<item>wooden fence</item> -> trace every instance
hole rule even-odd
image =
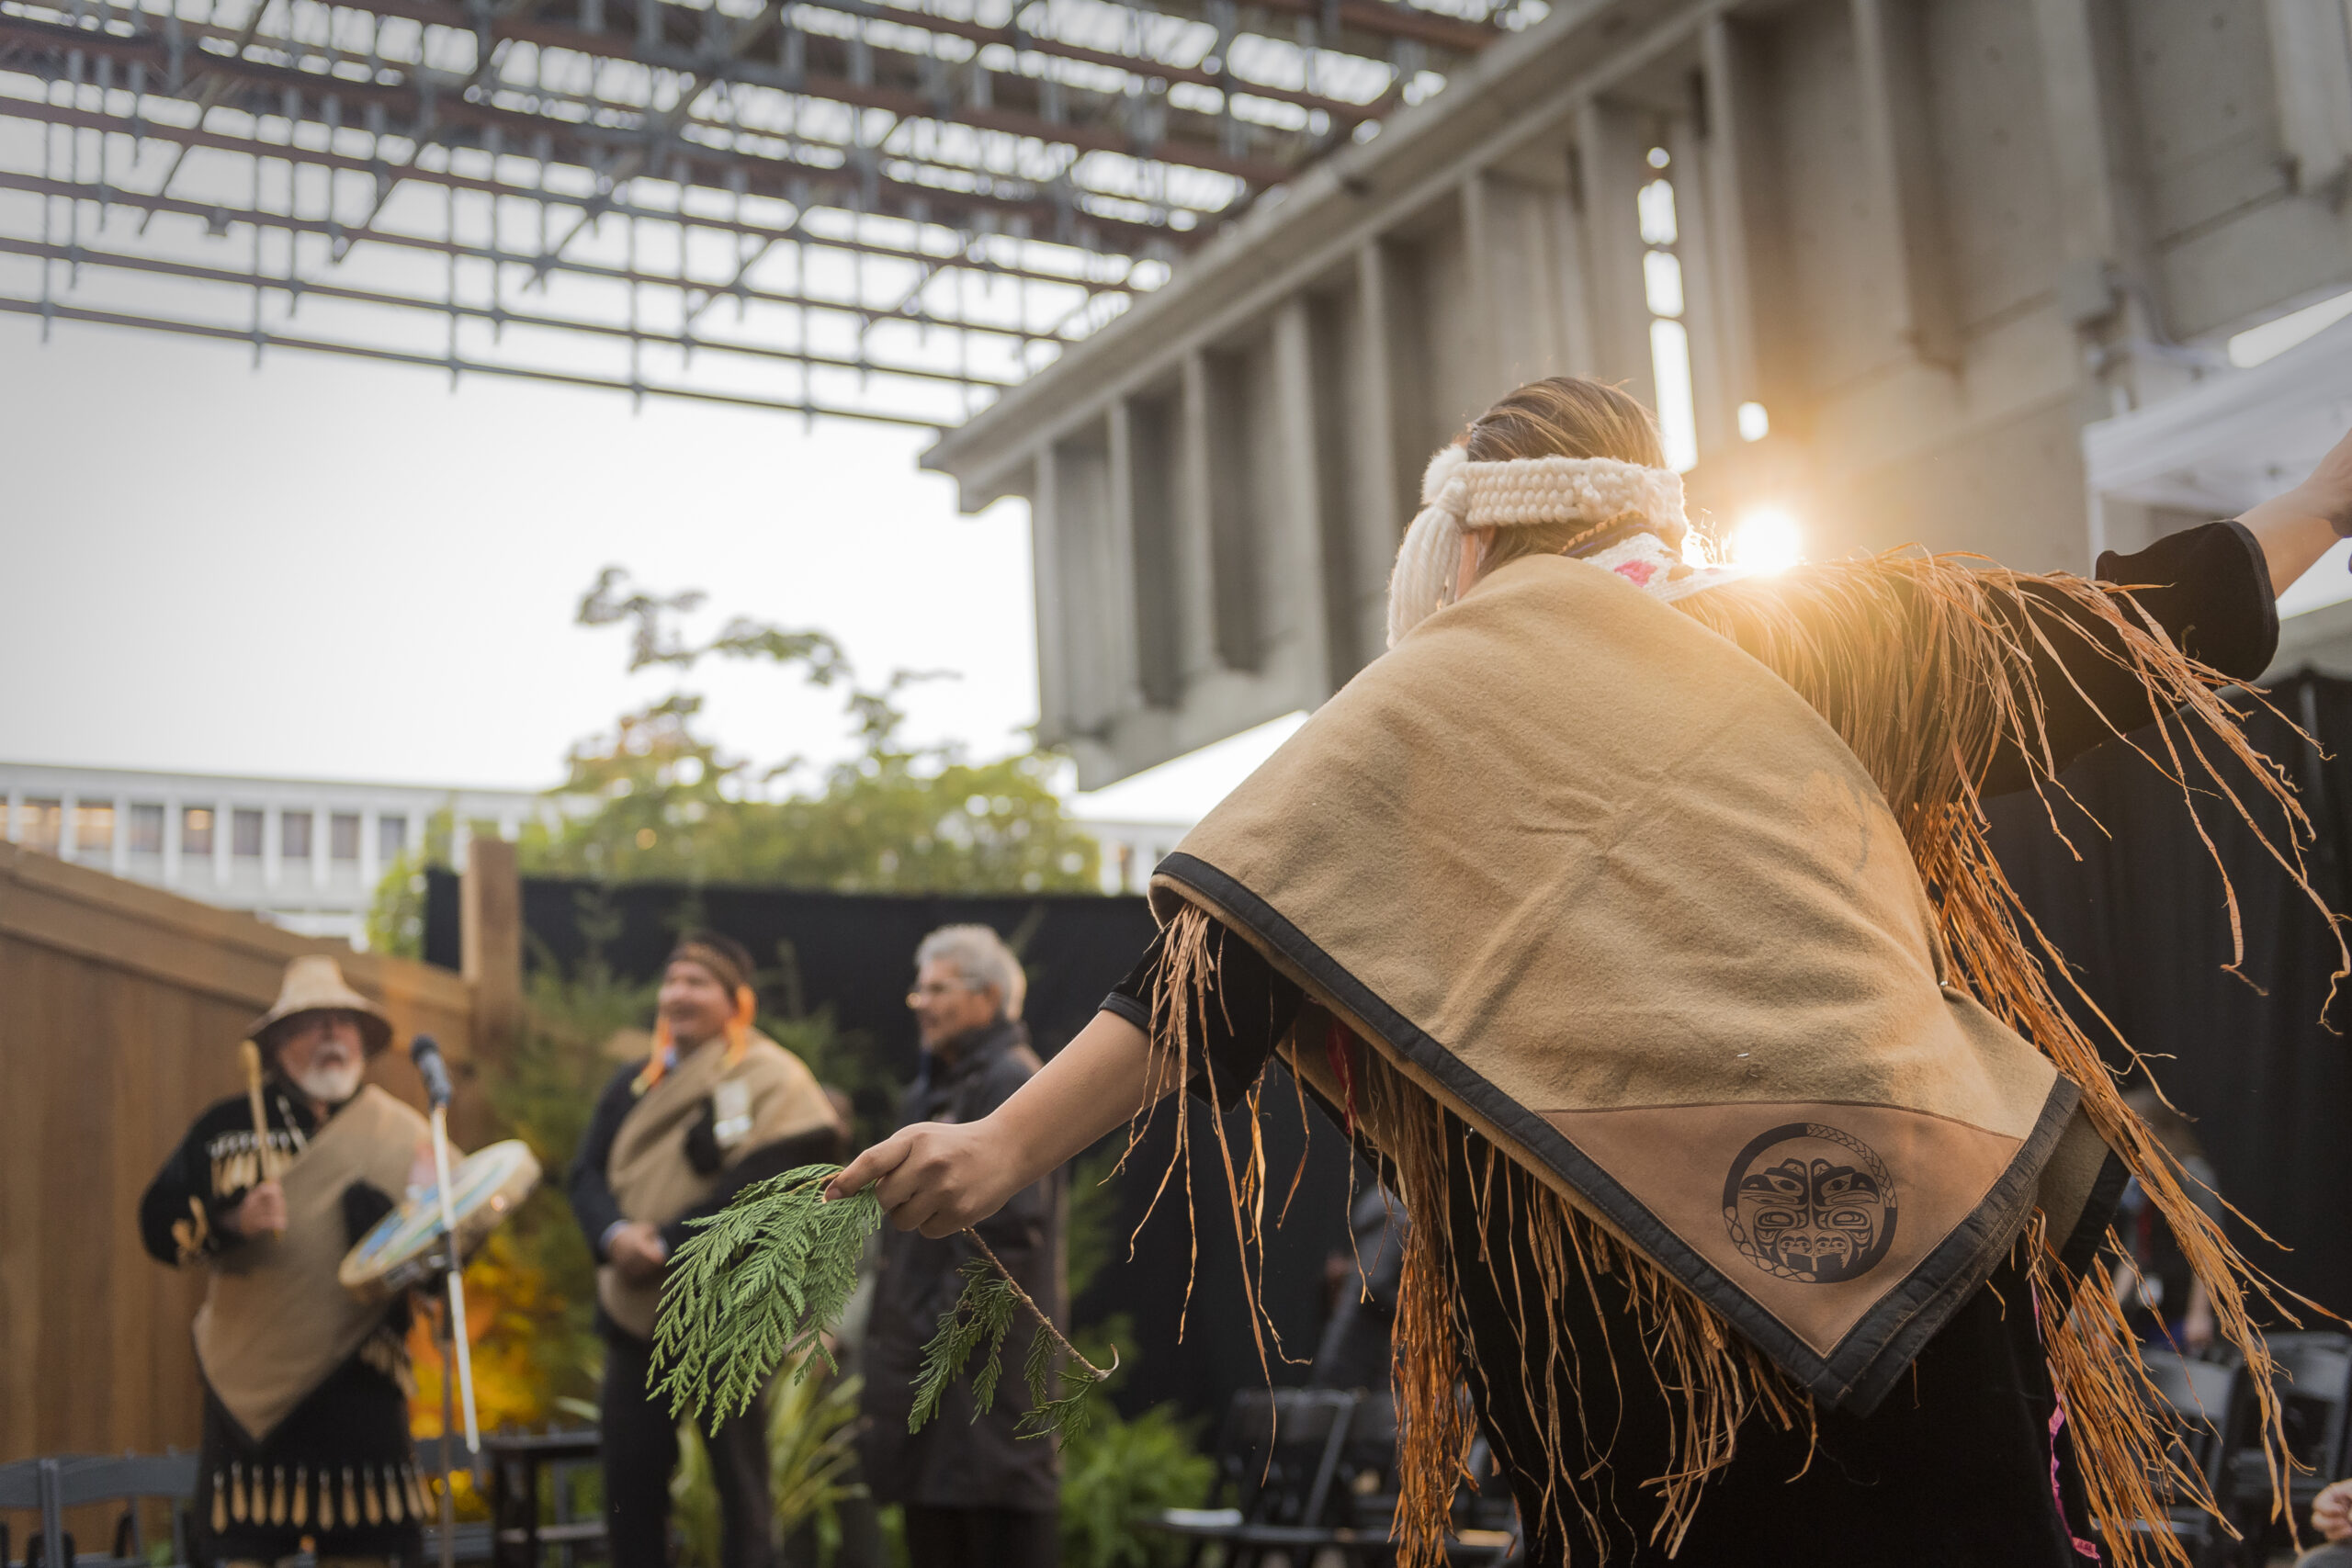
[[[259,921],[0,842],[0,1461],[47,1453],[151,1451],[196,1444],[202,1406],[188,1330],[206,1282],[201,1269],[174,1270],[149,1258],[137,1236],[136,1205],[156,1168],[202,1108],[243,1088],[236,1047],[250,1021],[274,1000],[286,962],[306,953],[333,952],[351,983],[387,1010],[400,1047],[416,1032],[436,1035],[459,1083],[452,1132],[470,1143],[488,1126],[473,1085],[479,1066],[515,1024],[520,982],[511,846],[477,840],[467,914],[479,917],[464,975],[294,935]],[[422,1107],[422,1086],[402,1051],[378,1057],[369,1076],[391,1092]]]

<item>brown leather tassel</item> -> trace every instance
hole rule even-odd
[[[383,1521],[383,1506],[378,1484],[376,1467],[363,1467],[364,1503],[366,1519],[370,1527],[380,1526]]]
[[[413,1463],[403,1466],[413,1517],[422,1521],[429,1511],[424,1494],[425,1490]]]
[[[383,1491],[386,1513],[391,1523],[398,1525],[403,1522],[405,1514],[401,1478],[399,1466],[388,1467],[385,1472]]]
[[[292,1501],[291,1522],[296,1529],[307,1528],[309,1521],[309,1479],[306,1465],[298,1465],[295,1474]]]
[[[352,1468],[346,1465],[343,1470],[342,1515],[345,1529],[355,1529],[359,1525],[361,1517],[356,1483]]]
[[[318,1529],[322,1533],[331,1532],[337,1528],[334,1505],[334,1483],[331,1472],[323,1466],[319,1478],[318,1492]]]
[[[233,1462],[230,1468],[230,1496],[229,1510],[232,1520],[241,1525],[248,1519],[247,1502],[241,1463]]]
[[[217,1536],[227,1529],[225,1478],[220,1472],[215,1472],[212,1477],[210,1517],[210,1528]]]
[[[287,1478],[284,1465],[273,1467],[270,1498],[269,1521],[273,1527],[282,1527],[287,1523],[288,1513]]]

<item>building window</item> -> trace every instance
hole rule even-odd
[[[360,818],[356,813],[335,813],[330,818],[330,857],[336,862],[355,862],[359,858]]]
[[[1653,146],[1645,159],[1657,175],[1639,190],[1637,200],[1640,236],[1646,248],[1643,258],[1645,301],[1652,317],[1650,333],[1661,440],[1669,468],[1680,473],[1697,464],[1696,416],[1689,333],[1682,320],[1686,307],[1674,186],[1666,172],[1672,162],[1666,147]]]
[[[183,809],[181,838],[182,854],[189,856],[210,856],[214,852],[215,813],[209,808],[190,807]]]
[[[380,861],[388,864],[399,859],[405,851],[407,840],[408,822],[405,817],[387,815],[379,818],[379,852]]]
[[[115,829],[115,807],[111,805],[77,804],[75,814],[74,843],[77,852],[107,852],[112,849]]]
[[[163,852],[164,808],[161,804],[134,804],[130,807],[129,832],[129,847],[131,853],[159,855]]]
[[[313,817],[309,811],[288,811],[281,813],[281,836],[280,855],[283,860],[302,861],[311,858]]]
[[[264,831],[264,811],[253,808],[236,808],[232,814],[232,853],[239,858],[259,859],[262,853]]]
[[[16,840],[25,847],[51,854],[59,851],[62,819],[62,801],[55,799],[28,799],[21,802],[16,814]]]

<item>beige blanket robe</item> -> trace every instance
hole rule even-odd
[[[213,1261],[207,1294],[194,1323],[195,1348],[206,1381],[246,1435],[258,1444],[375,1331],[395,1303],[363,1303],[338,1283],[338,1269],[349,1247],[342,1204],[343,1192],[355,1181],[365,1181],[391,1195],[402,1193],[430,1128],[419,1112],[370,1084],[327,1121],[279,1177],[287,1202],[288,1224],[281,1236],[256,1235]]]
[[[1730,642],[1605,570],[1559,557],[1513,562],[1416,630],[1337,694],[1159,867],[1152,891],[1163,919],[1189,900],[1233,928],[1434,1098],[1685,1284],[1821,1402],[1868,1412],[2006,1250],[2037,1205],[2067,1235],[2108,1156],[2052,1063],[1951,984],[1920,875],[1878,788],[1837,733],[1783,681]],[[1304,1077],[1336,1102],[1348,1092],[1304,1030],[1286,1050]]]
[[[726,1040],[717,1037],[688,1054],[642,1095],[619,1125],[608,1157],[607,1179],[624,1214],[630,1220],[666,1224],[707,1201],[718,1190],[727,1170],[756,1148],[832,1123],[832,1106],[805,1063],[755,1031],[740,1062],[728,1063]],[[750,1130],[725,1151],[721,1168],[706,1176],[695,1171],[685,1154],[685,1140],[707,1102],[724,1082],[741,1083],[749,1095]],[[608,1263],[597,1270],[598,1302],[616,1324],[641,1339],[652,1339],[658,1313],[661,1280],[631,1280]]]

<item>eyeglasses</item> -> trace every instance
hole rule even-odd
[[[926,1001],[943,998],[953,995],[971,992],[978,987],[938,982],[920,983],[911,988],[905,998],[910,1006],[918,1006]]]

